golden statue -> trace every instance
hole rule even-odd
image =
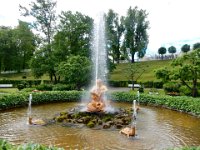
[[[89,104],[87,106],[87,111],[90,112],[103,112],[105,107],[104,97],[104,93],[107,91],[107,87],[103,84],[102,80],[98,79],[97,78],[96,84],[92,89],[90,93],[91,93],[91,100]]]

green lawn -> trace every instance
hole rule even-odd
[[[155,76],[155,70],[164,67],[170,67],[170,62],[171,64],[172,60],[155,60],[153,61],[136,62],[139,63],[138,66],[140,68],[146,68],[144,72],[138,80],[139,81],[154,81],[158,80]],[[110,80],[121,81],[125,81],[130,80],[127,76],[130,65],[129,63],[124,63],[122,64],[117,64],[116,69],[111,73]],[[137,74],[136,76],[138,76]]]
[[[170,67],[170,64],[172,60],[153,60],[155,61],[151,61],[137,62],[139,68],[146,68],[144,73],[142,75],[138,80],[139,81],[153,81],[157,80],[155,76],[155,72],[154,71],[159,68],[166,67]],[[112,72],[110,76],[110,80],[119,81],[125,81],[130,80],[127,76],[130,64],[128,63],[125,63],[121,64],[117,64],[116,69]],[[18,80],[22,80],[24,75],[25,77],[26,75],[26,80],[33,80],[35,79],[31,72],[26,72],[28,73],[23,73],[5,74],[0,74],[0,79],[5,79]],[[46,74],[39,79],[45,80],[49,80],[49,78]],[[136,76],[138,76],[137,74]]]
[[[0,88],[0,93],[15,93],[19,91],[17,88]]]
[[[32,74],[31,72],[28,72],[24,73],[16,73],[4,74],[0,74],[0,79],[4,79],[17,80],[22,80],[24,75],[25,76],[27,77],[24,79],[28,80],[32,80],[36,79]],[[40,78],[39,79],[45,80],[49,80],[49,77],[46,75],[45,75]]]

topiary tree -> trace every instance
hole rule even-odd
[[[186,52],[190,51],[190,46],[191,45],[185,44],[181,47],[181,51],[184,53],[188,53]]]
[[[172,58],[174,55],[173,54],[176,53],[176,48],[174,46],[170,46],[168,49],[168,51],[171,55],[172,54]]]
[[[193,46],[193,50],[200,48],[200,43],[198,42],[199,43],[195,43]]]
[[[161,56],[162,61],[163,59],[163,55],[166,54],[166,50],[167,51],[165,47],[160,47],[158,50],[158,54],[162,55]]]

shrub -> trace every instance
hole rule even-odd
[[[171,92],[175,92],[179,93],[180,84],[179,83],[167,82],[169,83],[165,83],[163,86],[164,90],[166,93]]]
[[[141,93],[144,93],[144,89],[145,88],[141,87],[137,90]]]
[[[110,86],[115,87],[127,87],[128,85],[128,81],[111,81],[110,79],[109,84]]]
[[[154,95],[144,94],[140,94],[140,97],[139,102],[145,104],[151,104],[149,105],[159,106],[172,109],[174,110],[178,110],[189,113],[195,115],[200,116],[200,99],[186,96],[182,96],[174,97],[166,95]],[[119,102],[132,102],[137,99],[137,95],[135,93],[129,92],[115,92],[111,94],[110,95],[110,99]]]
[[[157,106],[166,107],[171,109],[178,110],[189,113],[195,115],[200,116],[200,98],[195,98],[186,96],[182,96],[174,97],[166,95],[154,95],[140,93],[139,103],[148,104]],[[81,100],[83,94],[87,94],[86,93],[79,91],[49,91],[45,92],[33,92],[32,95],[33,99],[32,100],[32,104],[41,104],[45,103],[62,102],[68,102],[77,101]],[[28,106],[28,101],[29,93],[25,92],[20,92],[16,94],[9,94],[1,95],[0,98],[0,110],[5,109],[16,107],[24,106]],[[136,93],[132,92],[113,92],[109,94],[108,95],[108,99],[119,102],[128,102],[132,103],[134,99],[135,100],[138,99]]]
[[[192,91],[186,86],[181,86],[179,89],[179,90],[181,94],[181,95],[192,96]]]
[[[62,148],[58,148],[51,146],[46,146],[38,144],[33,143],[29,143],[17,146],[18,145],[13,145],[6,141],[7,140],[0,139],[0,150],[23,150],[21,149],[26,150],[65,150]]]
[[[52,91],[53,87],[53,85],[51,84],[41,84],[37,86],[36,87],[37,90],[46,91]]]
[[[83,92],[77,91],[49,91],[45,92],[32,92],[32,98],[33,96],[32,103],[33,104],[39,104],[55,102],[68,102],[77,101],[81,99],[82,93]],[[9,94],[1,95],[0,98],[0,110],[3,110],[11,108],[26,106],[28,106],[28,101],[29,93],[25,92],[20,92],[20,95],[19,93],[13,94]]]
[[[58,84],[54,85],[52,90],[55,91],[62,91],[75,90],[76,85],[72,84]]]

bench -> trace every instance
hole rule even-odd
[[[9,88],[13,87],[13,84],[0,84],[0,88]]]
[[[140,88],[142,86],[139,84],[134,84],[134,88]],[[128,87],[131,88],[132,88],[132,84],[128,84]]]

